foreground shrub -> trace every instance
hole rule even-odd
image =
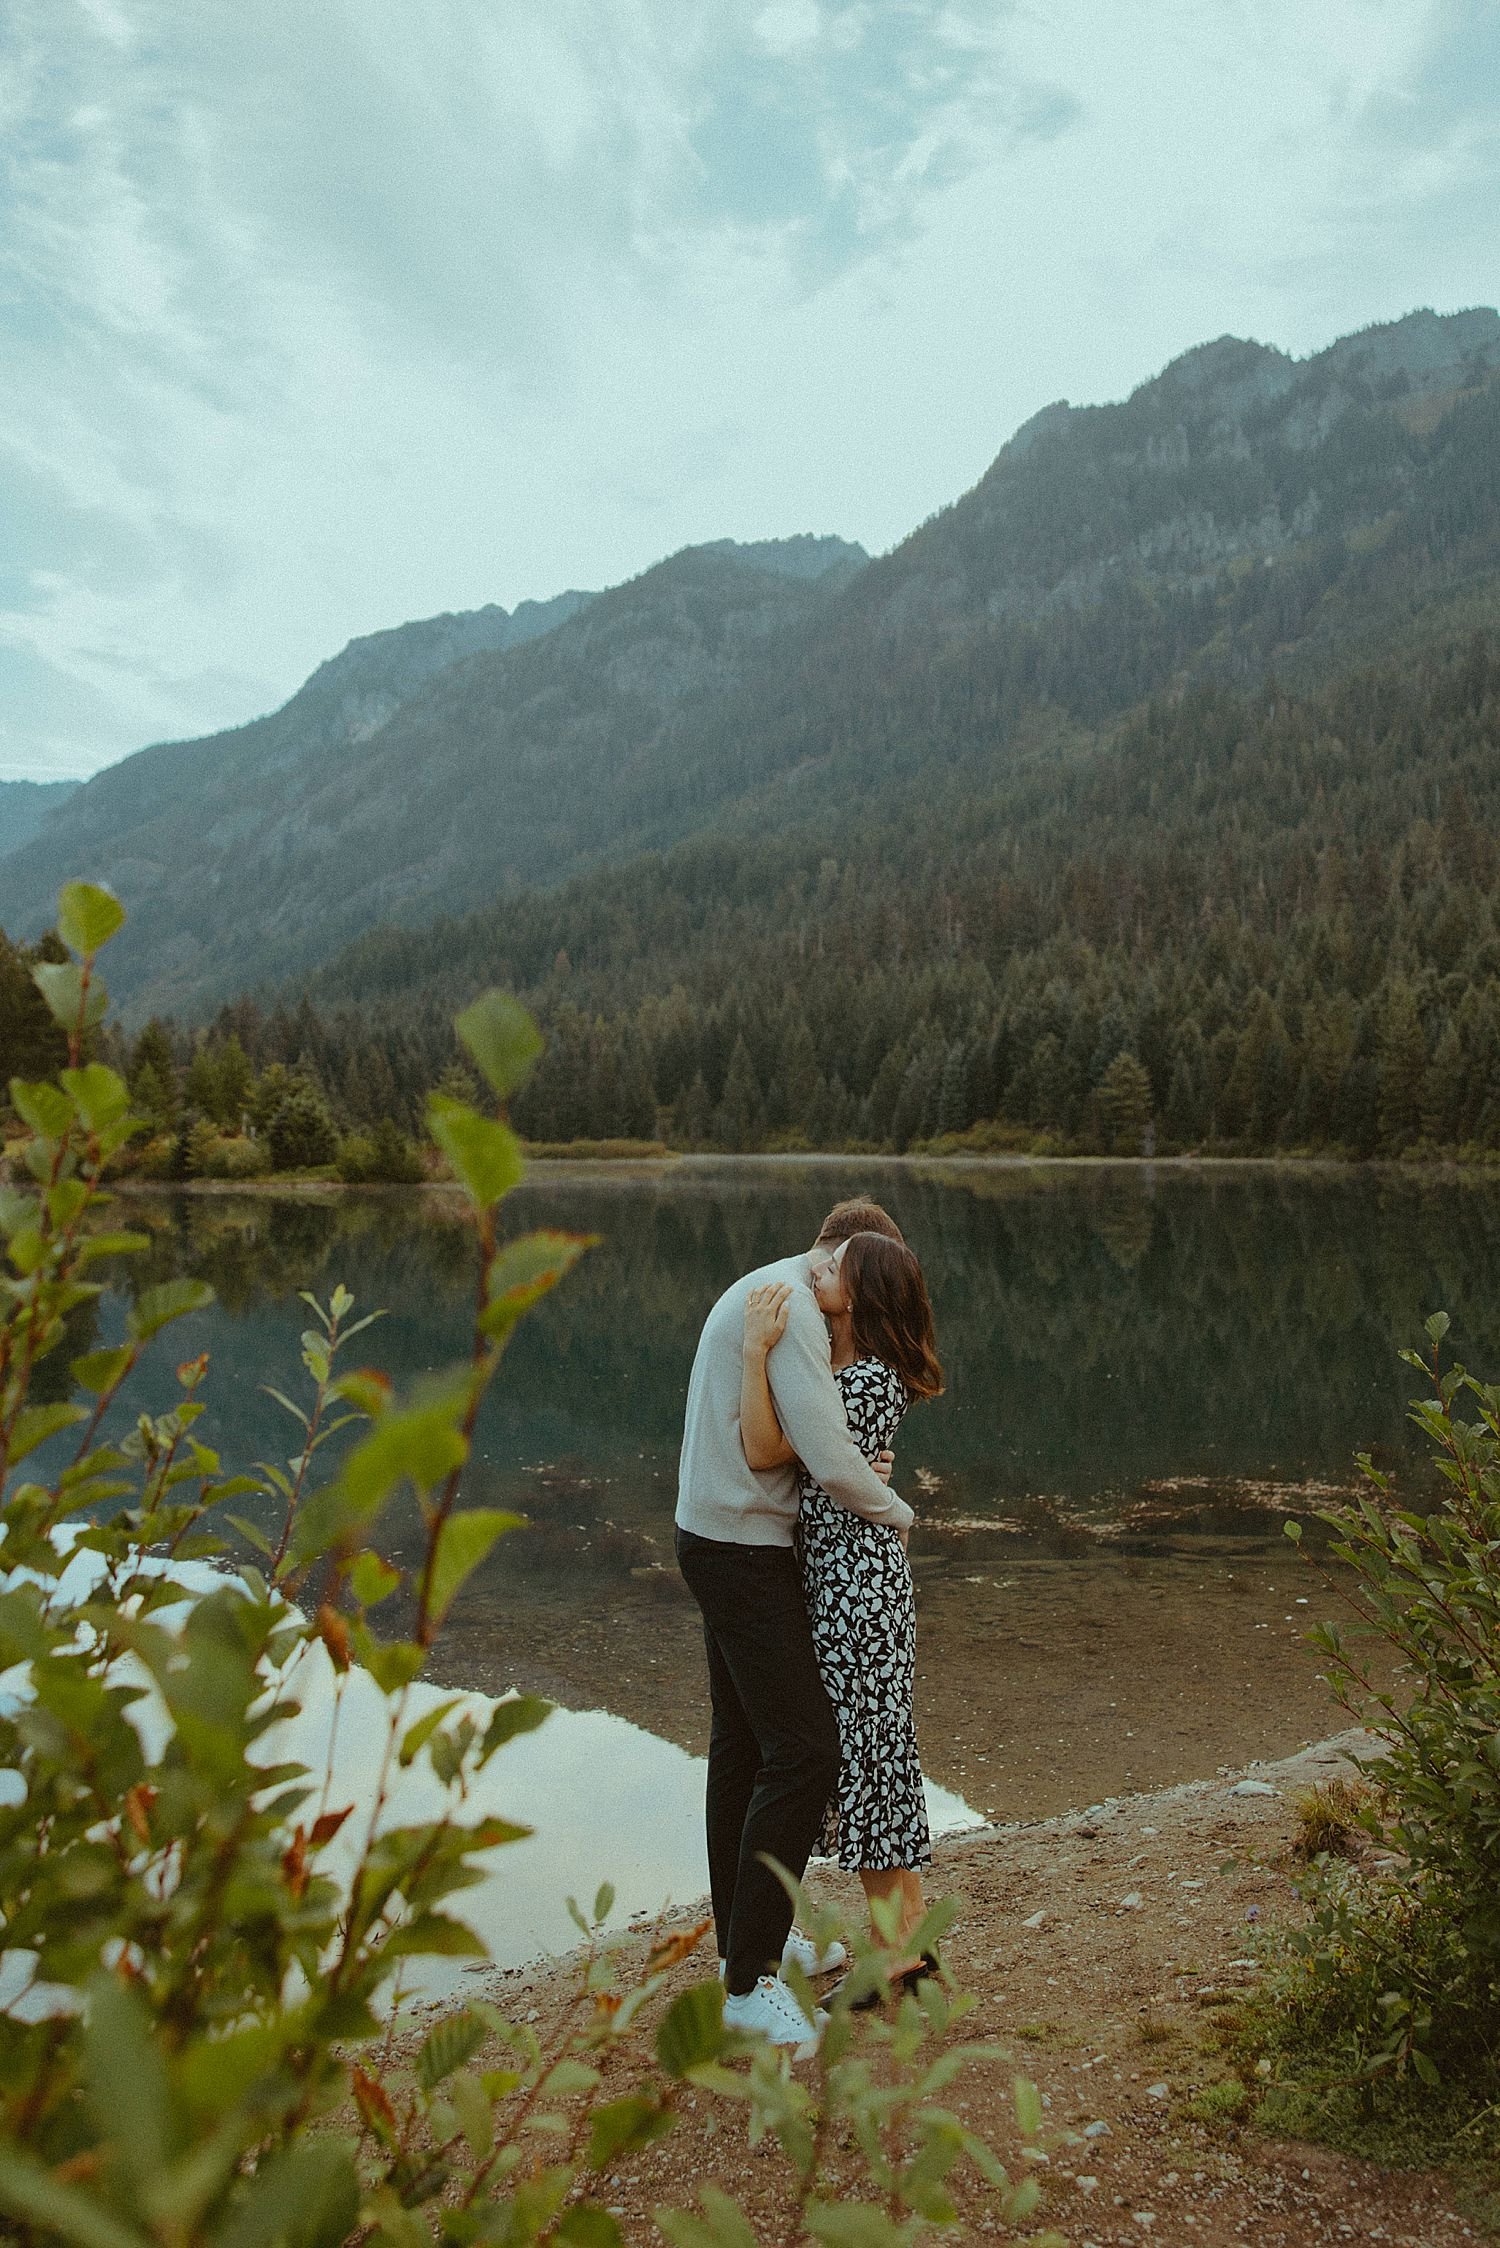
[[[1364,1767],[1370,1791],[1303,1814],[1303,1837],[1324,1844],[1301,1888],[1308,1907],[1306,1923],[1275,1940],[1263,1991],[1243,2021],[1242,2040],[1276,2084],[1267,2114],[1314,2129],[1320,2112],[1350,2141],[1351,2118],[1386,2132],[1426,2110],[1437,2134],[1462,2127],[1466,2156],[1497,2151],[1494,2104],[1500,2092],[1500,1390],[1440,1361],[1448,1320],[1441,1313],[1427,1322],[1429,1354],[1402,1353],[1431,1382],[1433,1394],[1411,1410],[1432,1443],[1443,1486],[1441,1500],[1426,1514],[1395,1505],[1389,1479],[1360,1458],[1369,1491],[1355,1506],[1321,1514],[1333,1534],[1329,1552],[1352,1572],[1352,1584],[1327,1582],[1355,1614],[1350,1625],[1320,1624],[1308,1635],[1328,1658],[1330,1684],[1345,1708],[1380,1731],[1385,1745]],[[1363,1654],[1373,1637],[1401,1658],[1400,1687],[1379,1687]],[[1334,1855],[1355,1823],[1385,1850],[1369,1863],[1345,1863]]]
[[[456,1026],[495,1106],[434,1095],[428,1123],[467,1195],[480,1272],[470,1358],[398,1399],[378,1373],[344,1370],[346,1347],[372,1323],[337,1287],[302,1335],[303,1401],[280,1397],[297,1430],[291,1459],[234,1475],[202,1436],[206,1356],[178,1366],[178,1403],[158,1416],[116,1411],[143,1354],[163,1329],[211,1300],[201,1281],[171,1280],[136,1296],[121,1339],[72,1360],[73,1397],[39,1402],[35,1376],[65,1344],[70,1315],[103,1292],[95,1273],[148,1244],[102,1220],[101,1174],[137,1129],[122,1080],[80,1055],[106,1005],[95,958],[124,917],[107,892],[68,885],[58,923],[76,958],[38,966],[37,984],[70,1043],[59,1079],[12,1083],[30,1186],[0,1188],[8,1268],[0,1282],[1,1756],[10,1781],[0,1797],[0,2209],[14,2237],[94,2248],[320,2248],[540,2242],[614,2248],[621,2234],[597,2189],[674,2124],[683,2095],[739,2103],[783,2157],[786,2238],[897,2248],[955,2217],[947,2180],[964,2163],[992,2190],[994,2215],[1012,2224],[1036,2204],[939,2097],[969,2056],[949,2038],[967,2003],[934,1981],[887,2026],[849,2009],[880,1968],[865,1946],[809,2085],[772,2052],[727,2037],[716,1977],[682,1992],[646,2027],[667,1970],[692,1953],[702,1928],[665,1940],[627,1988],[593,1926],[576,2004],[551,2047],[486,2004],[452,2010],[424,2038],[409,2083],[393,2075],[386,2021],[406,1961],[487,1955],[453,1903],[479,1881],[504,1881],[485,1859],[527,1830],[473,1807],[477,1777],[510,1740],[546,1721],[546,1703],[512,1696],[479,1725],[458,1698],[415,1710],[412,1693],[455,1598],[517,1518],[458,1504],[478,1413],[516,1324],[588,1246],[556,1231],[500,1239],[496,1211],[523,1169],[503,1108],[540,1048],[530,1019],[499,993],[474,1003]],[[384,1774],[370,1803],[335,1799],[332,1771],[277,1758],[271,1728],[293,1717],[313,1675],[331,1669],[346,1694],[356,1668],[374,1683]],[[731,2201],[704,2185],[701,2215],[658,2210],[657,2228],[675,2248],[744,2248],[754,2235]],[[387,1782],[419,1763],[440,1783],[441,1815],[403,1824]],[[405,1568],[381,1553],[383,1525],[414,1513],[422,1533]],[[1017,2082],[1017,2126],[1034,2139],[1042,2120],[1034,2087]],[[385,1605],[402,1617],[398,1636],[382,1641],[371,1619]],[[946,1917],[937,1907],[917,1937],[937,1941]],[[835,2196],[825,2170],[835,2148],[845,2164]]]

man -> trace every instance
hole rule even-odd
[[[913,1515],[860,1452],[850,1434],[831,1365],[829,1336],[811,1288],[813,1271],[853,1234],[870,1230],[900,1241],[901,1231],[879,1204],[855,1199],[832,1209],[809,1253],[767,1266],[740,1279],[719,1298],[705,1322],[690,1378],[680,1466],[676,1540],[678,1564],[703,1614],[712,1708],[706,1810],[712,1903],[726,1986],[725,2020],[805,2053],[814,2049],[822,2015],[811,2027],[778,1970],[792,1956],[810,1971],[840,1965],[842,1955],[818,1960],[809,1941],[791,1930],[792,1904],[764,1854],[800,1880],[841,1766],[838,1727],[818,1670],[792,1541],[798,1512],[797,1462],[843,1507],[905,1533]],[[766,1366],[777,1415],[797,1461],[759,1473],[747,1465],[738,1430],[745,1301],[752,1288],[781,1281],[793,1287],[786,1327]]]

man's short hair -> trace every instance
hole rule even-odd
[[[898,1242],[904,1242],[904,1237],[898,1225],[880,1205],[867,1199],[857,1198],[839,1202],[828,1212],[816,1240],[816,1246],[834,1247],[860,1232],[873,1232]]]

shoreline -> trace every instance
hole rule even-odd
[[[1362,1159],[1327,1155],[1140,1156],[929,1153],[849,1153],[817,1151],[732,1154],[667,1150],[663,1155],[526,1154],[527,1178],[548,1177],[657,1181],[754,1167],[774,1171],[859,1168],[938,1176],[1089,1173],[1151,1178],[1162,1172],[1177,1178],[1270,1174],[1291,1177],[1328,1176],[1452,1184],[1500,1184],[1500,1163],[1464,1163],[1451,1158],[1414,1161],[1391,1158]],[[431,1179],[410,1183],[352,1182],[290,1173],[244,1179],[143,1179],[129,1175],[107,1181],[110,1193],[207,1197],[280,1196],[335,1200],[350,1196],[463,1198],[464,1189],[454,1180]]]
[[[1265,2137],[1249,2121],[1256,2074],[1238,2075],[1228,2030],[1234,2007],[1255,1985],[1259,1934],[1294,1915],[1296,1795],[1349,1769],[1351,1757],[1374,1750],[1377,1736],[1353,1727],[1280,1758],[1034,1820],[998,1824],[937,1841],[928,1893],[956,1897],[959,1913],[944,1949],[956,1981],[977,2003],[960,2036],[983,2041],[985,2053],[955,2088],[959,2113],[1010,2163],[1016,2158],[1013,2082],[1018,2071],[1034,2080],[1044,2102],[1048,2150],[1035,2168],[1044,2196],[1031,2224],[1054,2227],[1073,2248],[1122,2248],[1145,2237],[1196,2248],[1303,2248],[1320,2237],[1429,2248],[1482,2237],[1459,2210],[1450,2181],[1432,2170],[1391,2171],[1313,2144]],[[784,2171],[708,2098],[692,2094],[677,2130],[611,2178],[611,2204],[629,2248],[658,2243],[651,2212],[660,2204],[691,2206],[704,2175],[739,2197],[758,2239],[782,2236],[788,2208]],[[476,1974],[474,1989],[547,2042],[571,2003],[582,1951]],[[626,1975],[661,1929],[691,1928],[702,1915],[697,1899],[622,1935]],[[962,2239],[996,2233],[983,2187],[966,2179],[956,2187]],[[714,1969],[707,1938],[671,1975],[651,2014]],[[808,1887],[857,1911],[855,1877],[814,1866]],[[415,2014],[399,2042],[409,2056],[451,1999]]]

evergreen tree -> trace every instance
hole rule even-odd
[[[1095,1095],[1102,1138],[1114,1153],[1139,1153],[1152,1116],[1151,1083],[1145,1068],[1127,1049],[1116,1055],[1106,1070]]]
[[[742,1152],[752,1147],[758,1137],[761,1117],[761,1097],[744,1037],[740,1035],[736,1039],[730,1058],[721,1102],[715,1118],[715,1136],[721,1145],[733,1152]]]
[[[319,1167],[331,1163],[337,1154],[338,1138],[331,1115],[320,1093],[303,1078],[292,1082],[269,1125],[267,1137],[274,1167],[285,1170]]]
[[[1424,1075],[1420,1109],[1421,1130],[1423,1138],[1442,1147],[1456,1142],[1465,1088],[1464,1058],[1457,1029],[1451,1018],[1446,1021]]]
[[[1379,1132],[1389,1151],[1398,1152],[1416,1137],[1421,1127],[1421,1109],[1428,1064],[1427,1047],[1416,999],[1410,985],[1403,980],[1395,984],[1389,994],[1381,1029],[1379,1055]]]

